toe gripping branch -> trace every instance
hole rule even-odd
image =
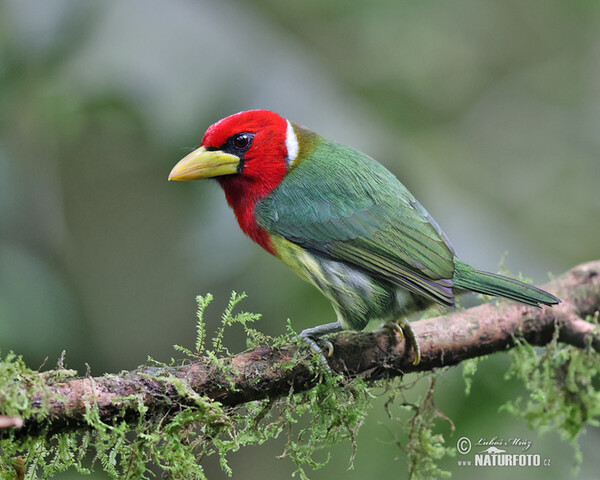
[[[413,365],[419,365],[421,358],[420,348],[411,325],[409,321],[404,318],[398,320],[386,323],[384,327],[389,329],[393,332],[398,334],[401,342],[405,338],[408,346],[413,348],[415,354],[415,357],[413,361]]]
[[[322,336],[326,335],[344,330],[339,321],[333,323],[325,324],[304,330],[300,333],[299,337],[310,349],[318,358],[322,365],[330,370],[327,359],[333,355],[333,344]],[[414,332],[408,320],[404,319],[400,319],[395,321],[386,323],[384,327],[399,335],[401,342],[404,338],[407,343],[407,347],[413,349],[415,354],[413,365],[419,364],[421,359],[420,348],[415,336]]]
[[[338,332],[344,330],[340,322],[331,323],[325,324],[303,330],[299,335],[300,338],[319,359],[320,362],[331,372],[327,359],[333,355],[333,345],[329,340],[320,337],[325,335]],[[317,341],[326,347],[326,354],[321,346],[318,345]]]

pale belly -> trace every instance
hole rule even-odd
[[[422,297],[418,297],[410,292],[387,281],[375,278],[360,270],[344,263],[330,260],[310,253],[279,236],[273,243],[280,259],[300,276],[317,287],[331,302],[341,324],[345,329],[362,330],[372,320],[379,320],[383,322],[398,320],[417,309],[425,308],[429,302]]]

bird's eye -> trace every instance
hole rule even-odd
[[[233,138],[233,143],[236,147],[240,149],[244,149],[248,147],[250,143],[250,136],[246,133],[242,133],[235,135]]]

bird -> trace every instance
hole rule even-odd
[[[556,305],[561,300],[539,288],[512,278],[475,269],[458,258],[450,242],[438,224],[402,183],[380,163],[364,153],[327,139],[269,110],[260,109],[239,112],[219,120],[207,129],[199,147],[180,160],[171,170],[168,180],[185,181],[213,178],[220,184],[243,232],[269,253],[280,259],[301,277],[314,285],[330,301],[337,316],[337,321],[305,329],[298,336],[325,360],[325,354],[316,342],[325,342],[328,356],[332,355],[332,345],[322,336],[344,330],[362,331],[371,320],[378,320],[396,331],[414,352],[413,364],[419,364],[421,357],[420,348],[408,318],[435,304],[453,309],[458,295],[473,292],[505,298],[536,307]]]

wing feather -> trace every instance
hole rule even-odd
[[[319,138],[310,155],[291,169],[278,187],[256,205],[255,216],[258,224],[272,234],[277,234],[317,255],[333,260],[344,262],[378,278],[386,279],[392,283],[446,305],[453,305],[452,279],[454,271],[454,251],[440,228],[410,193],[389,171],[369,157],[346,147]]]

